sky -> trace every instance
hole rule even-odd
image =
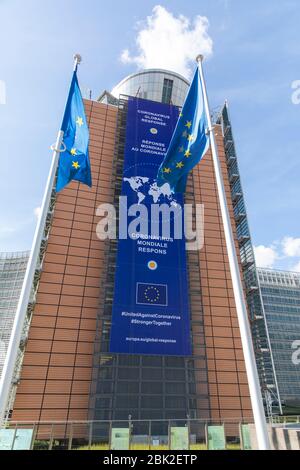
[[[0,0],[0,236],[0,251],[22,251],[30,248],[51,160],[50,146],[55,140],[61,121],[72,71],[74,53],[78,52],[84,57],[78,73],[83,96],[91,89],[93,100],[105,89],[110,90],[125,76],[141,68],[164,66],[188,77],[195,66],[194,58],[199,51],[205,54],[205,72],[211,109],[217,108],[228,100],[250,228],[258,265],[268,267],[300,271],[300,135],[300,5],[298,0],[253,0],[249,2],[238,0],[178,0],[166,1],[134,0],[105,2],[93,0],[43,0]]]

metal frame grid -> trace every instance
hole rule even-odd
[[[299,368],[292,362],[293,343],[299,339],[300,287],[300,273],[275,270],[264,268],[257,268],[258,276],[261,288],[264,305],[264,312],[265,320],[267,324],[271,342],[272,353],[274,357],[275,370],[278,380],[278,385],[283,407],[284,405],[293,410],[298,408],[297,403],[299,399]]]
[[[0,375],[1,375],[7,349],[13,324],[18,301],[29,256],[29,251],[23,251],[25,252],[0,253]]]

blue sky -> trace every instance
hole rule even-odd
[[[93,0],[78,1],[0,0],[0,82],[6,86],[6,104],[0,104],[1,174],[0,197],[0,251],[29,250],[36,221],[34,209],[40,205],[51,159],[50,145],[54,142],[60,125],[72,69],[73,53],[80,52],[84,58],[78,74],[82,90],[91,89],[93,98],[97,97],[103,89],[110,89],[126,75],[136,70],[136,63],[123,64],[119,58],[123,50],[128,48],[132,57],[138,54],[136,39],[140,31],[147,28],[146,17],[153,14],[153,8],[159,4],[175,17],[183,15],[192,21],[198,15],[207,17],[209,24],[207,31],[213,43],[212,53],[205,63],[208,91],[212,108],[222,104],[225,99],[229,100],[230,109],[253,242],[257,246],[261,264],[287,269],[300,269],[300,224],[299,220],[300,198],[300,141],[299,136],[300,106],[292,103],[292,83],[300,78],[300,6],[298,0],[270,0],[246,2],[240,0],[140,1],[135,0],[102,2]]]

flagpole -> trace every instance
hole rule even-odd
[[[55,144],[51,147],[53,151],[52,161],[49,173],[43,198],[40,212],[34,235],[30,254],[19,299],[4,363],[0,383],[0,429],[5,422],[5,417],[7,409],[13,376],[15,369],[21,337],[23,329],[35,273],[38,261],[42,239],[44,234],[45,225],[50,203],[54,184],[59,155],[62,150],[64,132],[59,130]],[[81,61],[81,56],[77,53],[74,57],[74,72],[77,66]]]
[[[263,405],[259,380],[257,370],[248,316],[238,262],[237,257],[229,212],[226,200],[226,195],[222,176],[222,172],[213,131],[211,120],[207,93],[202,64],[203,59],[203,55],[198,55],[196,59],[202,84],[205,111],[207,119],[213,162],[217,186],[223,224],[232,281],[235,301],[241,338],[248,381],[252,407],[257,437],[258,446],[260,450],[270,450],[270,445],[267,427]]]

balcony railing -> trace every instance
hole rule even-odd
[[[254,424],[241,419],[227,419],[220,421],[189,419],[183,420],[133,420],[129,420],[115,421],[71,421],[63,422],[59,421],[27,422],[9,422],[7,426],[0,430],[0,450],[7,450],[138,450],[236,450],[240,449],[244,450],[257,449],[256,433]],[[272,449],[290,449],[299,450],[300,446],[297,437],[297,432],[300,428],[300,422],[299,417],[279,418],[269,422],[268,427]]]

